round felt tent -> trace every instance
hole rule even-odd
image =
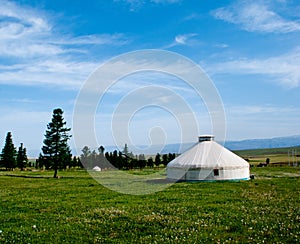
[[[101,168],[98,166],[96,166],[91,170],[96,171],[101,171]]]
[[[214,141],[214,136],[199,136],[199,142],[191,148],[167,164],[167,178],[175,180],[195,181],[212,180],[248,180],[250,176],[249,163],[240,157]]]

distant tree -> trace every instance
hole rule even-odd
[[[75,167],[77,166],[77,157],[75,156],[74,155],[69,166],[70,167],[74,168]]]
[[[147,163],[146,158],[145,160],[145,155],[144,154],[140,154],[138,157],[138,165],[137,166],[141,169],[146,167]]]
[[[83,168],[83,165],[79,157],[77,157],[77,165],[75,166],[82,168]]]
[[[108,159],[112,165],[114,165],[116,168],[121,169],[122,167],[122,161],[121,163],[118,157],[118,152],[119,151],[115,150],[111,153],[110,154],[109,159]]]
[[[50,160],[51,167],[53,167],[54,171],[54,178],[57,178],[57,173],[59,167],[64,166],[70,162],[71,158],[71,151],[68,145],[68,140],[70,139],[71,135],[68,134],[71,129],[66,127],[66,123],[63,117],[63,110],[59,108],[53,110],[52,121],[48,123],[44,141],[43,140],[44,145],[42,148],[43,153],[46,158]]]
[[[97,160],[98,166],[99,166],[104,169],[112,168],[112,164],[109,161],[106,156],[107,156],[107,153],[104,154],[105,148],[102,146],[101,145],[98,149],[99,154],[97,156]]]
[[[153,167],[154,163],[153,158],[151,157],[149,158],[148,158],[147,162],[147,166],[151,168]]]
[[[126,157],[127,155],[127,158],[134,158],[134,154],[131,152],[129,152],[128,146],[126,143],[122,152]]]
[[[99,154],[104,154],[105,149],[102,145],[98,148]]]
[[[23,148],[23,144],[22,142],[18,150],[17,157],[17,165],[21,170],[22,171],[23,171],[25,167],[26,168],[28,161],[27,155],[26,152],[26,148]]]
[[[128,145],[126,143],[122,152],[124,154],[127,156],[129,155]]]
[[[90,159],[91,151],[89,147],[88,146],[84,146],[82,150],[81,149],[82,153],[80,157],[80,159],[84,167],[89,168],[91,168],[91,164]]]
[[[110,163],[111,161],[111,153],[107,152],[105,153],[105,157]]]
[[[155,157],[155,159],[154,164],[158,167],[161,163],[161,156],[158,152]]]
[[[36,168],[41,168],[39,169],[45,168],[46,170],[50,169],[51,165],[51,158],[46,156],[43,156],[40,152],[38,159],[36,161]]]
[[[97,166],[97,152],[94,150],[93,150],[90,156],[91,166],[91,168],[95,168],[93,167]]]
[[[169,153],[168,156],[168,160],[169,162],[173,160],[174,158],[175,160],[176,154],[174,153]]]
[[[116,154],[118,154],[117,159],[117,165],[119,166],[119,170],[120,169],[124,168],[127,169],[131,168],[130,161],[127,159],[129,159],[127,155],[128,154],[123,153],[120,151]],[[125,155],[124,157],[122,156]]]
[[[12,140],[12,136],[11,132],[8,132],[6,138],[4,148],[2,149],[1,158],[2,163],[6,170],[13,170],[16,166],[16,157],[17,153]]]
[[[163,154],[162,157],[162,162],[165,167],[168,163],[169,161],[168,155],[167,154]]]

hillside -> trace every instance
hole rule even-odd
[[[298,156],[300,153],[300,146],[296,146],[298,147],[291,147],[275,148],[259,149],[241,150],[232,150],[237,154],[243,156],[256,156],[273,155],[284,154],[288,155],[288,151],[295,150]]]
[[[272,138],[266,139],[250,139],[238,141],[227,141],[225,144],[226,147],[232,150],[256,149],[275,148],[282,148],[289,147],[300,146],[300,135],[293,135],[295,136],[279,137]]]

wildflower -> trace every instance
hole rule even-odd
[[[0,230],[0,235],[2,232],[2,230]]]
[[[35,229],[36,227],[36,225],[34,225],[31,227]]]

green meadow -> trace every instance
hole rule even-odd
[[[261,162],[265,162],[268,157],[270,161],[270,164],[276,166],[285,165],[287,166],[297,162],[298,165],[300,165],[300,146],[297,147],[277,148],[256,149],[248,150],[243,150],[235,151],[235,153],[244,158],[248,160],[250,164],[255,165],[259,164]],[[292,150],[298,154],[293,157],[289,156],[289,151],[291,155]]]
[[[53,171],[26,171],[0,172],[0,243],[300,243],[300,167],[271,167],[261,168],[253,167],[250,172],[255,175],[255,179],[246,181],[208,182],[189,183],[185,182],[173,184],[161,181],[136,180],[133,189],[138,185],[146,189],[158,185],[168,184],[166,188],[154,193],[143,195],[123,194],[109,189],[100,184],[84,170],[59,172],[61,178],[57,179],[52,178]],[[121,185],[122,181],[108,180],[115,178],[116,171],[96,172],[111,185],[116,184]],[[139,175],[150,175],[156,170],[142,171],[131,171],[128,177]],[[163,170],[156,175],[162,179],[165,175]]]

